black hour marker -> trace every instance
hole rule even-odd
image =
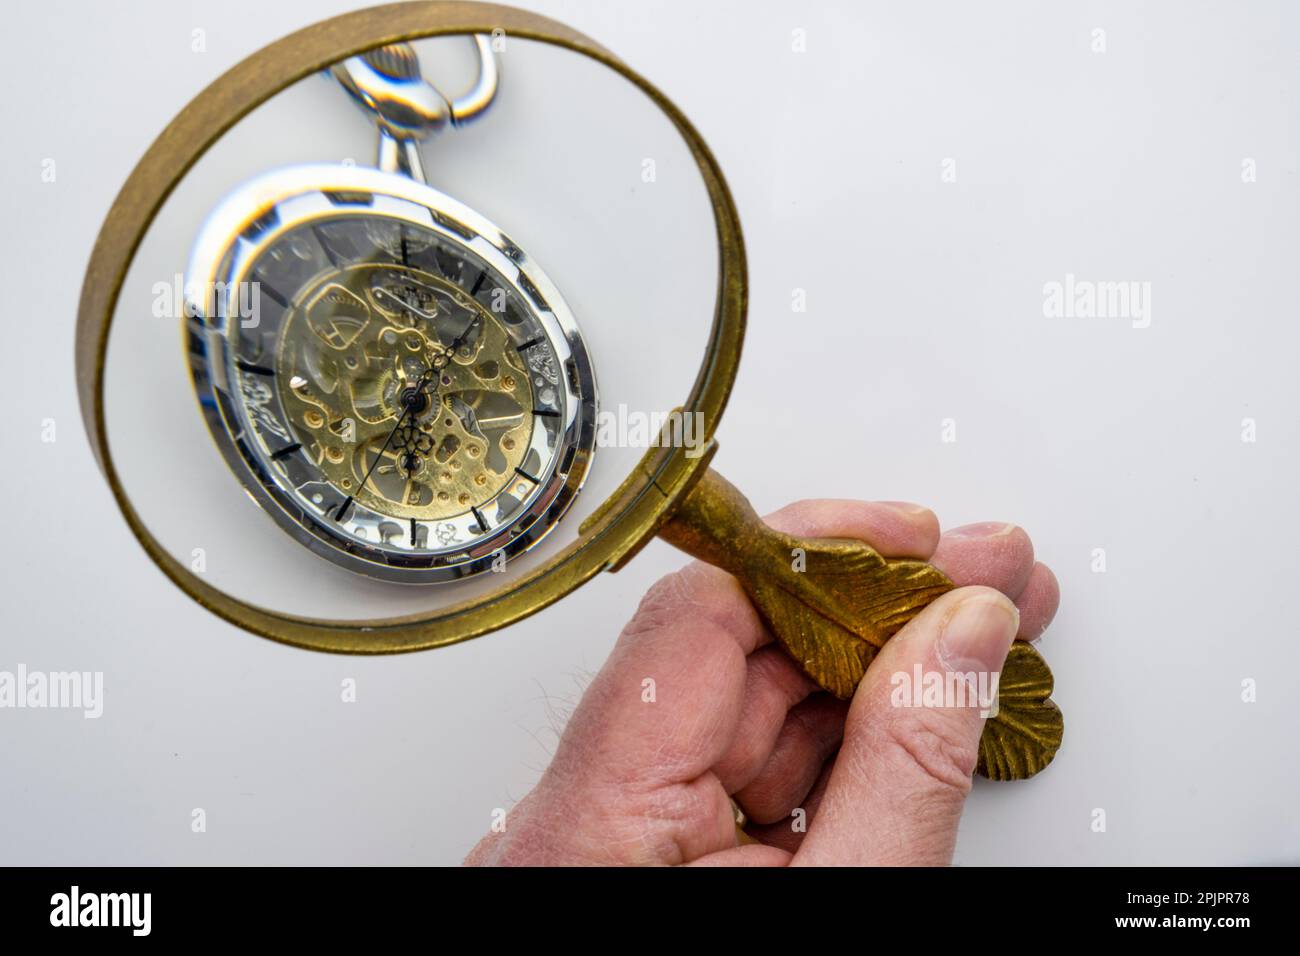
[[[336,254],[329,244],[323,232],[319,226],[312,226],[312,231],[325,254],[329,260],[331,265],[335,267],[339,267],[339,260]]]
[[[482,515],[476,506],[472,506],[471,510],[482,533],[487,533],[488,527]]]
[[[274,369],[239,360],[236,364],[240,370],[248,373],[272,377],[276,374]]]
[[[417,526],[415,517],[410,517],[410,542],[412,547],[416,547]]]
[[[516,347],[516,351],[523,352],[532,347],[544,341],[543,337],[535,337]]]
[[[342,521],[353,502],[353,496],[348,496],[338,508],[333,517],[336,522]]]
[[[481,271],[471,290],[470,296],[476,296],[486,277],[486,270]]]
[[[260,278],[256,280],[259,294],[263,293],[274,302],[286,310],[289,306],[288,300],[272,286],[264,280]]]
[[[271,455],[271,460],[278,461],[296,452],[302,448],[302,443],[293,443],[282,448]]]
[[[560,412],[555,410],[534,408],[532,414],[536,416],[557,418],[560,417]]]
[[[402,265],[409,267],[408,239],[403,228],[400,243]]]
[[[527,479],[535,485],[540,485],[540,480],[522,469],[523,468],[516,467],[514,472]]]

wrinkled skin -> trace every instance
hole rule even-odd
[[[819,691],[774,641],[733,577],[697,562],[659,581],[647,594],[566,727],[554,759],[535,788],[508,814],[504,831],[484,837],[465,861],[474,865],[692,864],[697,865],[945,865],[951,862],[960,814],[971,785],[983,720],[977,707],[900,707],[891,702],[891,675],[902,672],[998,670],[1013,639],[1038,639],[1056,613],[1060,593],[1053,572],[1036,560],[1026,532],[1006,523],[973,524],[941,535],[934,513],[908,503],[811,500],[791,505],[765,519],[775,528],[798,535],[860,538],[885,555],[930,560],[959,586],[920,613],[880,651],[851,701],[838,701]],[[747,831],[757,842],[738,845],[731,797],[749,818]],[[653,680],[654,701],[644,700],[646,678]]]

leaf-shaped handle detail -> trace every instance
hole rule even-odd
[[[821,687],[840,698],[850,698],[878,649],[930,602],[955,586],[941,571],[922,561],[886,559],[864,542],[848,539],[805,539],[779,532],[764,524],[741,493],[710,468],[677,507],[659,535],[691,555],[730,571],[740,582],[783,647]],[[981,741],[977,772],[994,780],[1023,779],[1038,773],[1052,760],[1061,743],[1064,719],[1050,697],[1053,686],[1051,671],[1033,646],[1017,641],[1008,656],[1001,675],[997,712],[987,720]]]
[[[1033,646],[1021,641],[1015,641],[1003,666],[999,682],[997,713],[986,721],[980,743],[977,773],[993,780],[1015,780],[1033,776],[1049,764],[1059,748],[1063,735],[1063,714],[1050,698],[1053,688],[1053,676],[1046,662]]]

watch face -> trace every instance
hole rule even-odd
[[[594,383],[578,328],[549,282],[499,230],[427,187],[373,171],[327,167],[332,175],[370,188],[351,192],[335,181],[265,203],[266,186],[229,200],[200,239],[189,275],[191,364],[201,399],[210,394],[208,420],[223,452],[258,502],[309,547],[345,567],[385,579],[410,582],[444,580],[487,569],[536,543],[556,523],[582,484],[594,442]]]

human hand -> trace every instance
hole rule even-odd
[[[959,586],[925,608],[878,652],[851,701],[839,701],[820,691],[768,632],[734,577],[698,561],[658,582],[646,595],[564,731],[554,759],[535,788],[508,815],[504,831],[484,837],[465,861],[472,865],[692,864],[733,865],[945,865],[951,862],[960,814],[971,784],[983,722],[979,707],[898,707],[891,704],[892,674],[999,671],[1013,639],[1037,639],[1056,613],[1060,591],[1051,570],[1034,560],[1032,543],[1020,528],[1000,523],[970,525],[941,535],[934,513],[911,504],[815,500],[793,504],[764,519],[776,529],[801,536],[859,538],[886,556],[929,560]],[[731,797],[745,813],[753,843],[738,843]],[[653,681],[653,700],[646,700],[646,680]]]

